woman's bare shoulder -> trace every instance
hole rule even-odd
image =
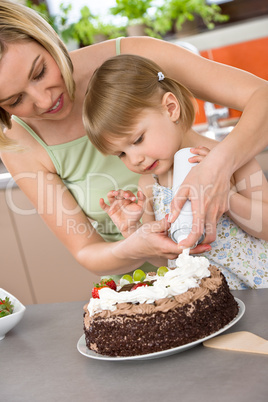
[[[17,174],[22,171],[31,171],[36,169],[48,171],[53,173],[55,172],[55,168],[52,162],[44,148],[32,137],[26,129],[19,124],[13,120],[11,129],[7,130],[5,133],[6,137],[12,140],[17,149],[13,151],[5,152],[3,149],[1,152],[1,157],[6,167],[12,175]]]

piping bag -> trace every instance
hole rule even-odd
[[[188,160],[189,158],[194,156],[194,154],[190,152],[190,148],[183,148],[176,152],[174,157],[173,178],[173,185],[172,190],[173,194],[173,198],[186,177],[190,171],[197,163],[190,163]],[[172,240],[176,243],[178,243],[184,239],[186,239],[190,233],[192,229],[192,224],[193,218],[190,199],[186,201],[176,221],[172,223],[170,231]],[[197,242],[192,248],[193,248],[204,240],[205,235],[203,234]]]

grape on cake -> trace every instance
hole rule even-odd
[[[185,250],[176,261],[177,268],[173,269],[160,267],[157,273],[143,274],[139,272],[143,280],[137,280],[137,271],[133,276],[127,275],[123,276],[118,286],[112,281],[108,279],[95,286],[90,301],[84,308],[84,331],[87,348],[100,354],[110,356],[131,356],[147,354],[181,346],[205,337],[216,332],[234,319],[238,313],[238,305],[230,291],[227,283],[221,272],[214,266],[210,266],[209,261],[204,257],[194,257],[189,255],[189,251]]]

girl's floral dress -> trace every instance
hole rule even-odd
[[[217,233],[216,240],[211,245],[213,250],[201,254],[208,258],[211,264],[219,268],[225,276],[229,285],[230,289],[264,288],[268,288],[268,242],[254,237],[248,234],[235,224],[228,216],[224,214],[217,224]],[[153,205],[156,220],[160,220],[170,211],[169,207],[172,199],[172,189],[163,187],[156,182],[153,187]],[[169,261],[169,266],[174,266],[174,261]]]

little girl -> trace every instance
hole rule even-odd
[[[84,105],[84,124],[90,139],[95,147],[104,154],[117,155],[131,171],[141,174],[137,198],[126,189],[110,192],[107,197],[110,205],[100,200],[101,207],[106,211],[125,237],[129,235],[139,227],[146,222],[161,219],[169,213],[169,207],[172,197],[172,179],[174,154],[180,149],[188,147],[192,148],[193,155],[189,162],[200,162],[218,142],[198,134],[192,127],[195,116],[194,100],[190,92],[180,84],[167,76],[160,67],[153,62],[142,57],[130,55],[120,55],[105,61],[101,67],[96,70],[89,84]],[[231,289],[260,288],[268,287],[268,183],[256,160],[252,160],[234,173],[230,186],[229,209],[218,221],[217,233],[213,233],[215,240],[204,255],[223,272]],[[206,234],[212,228],[206,227]]]

